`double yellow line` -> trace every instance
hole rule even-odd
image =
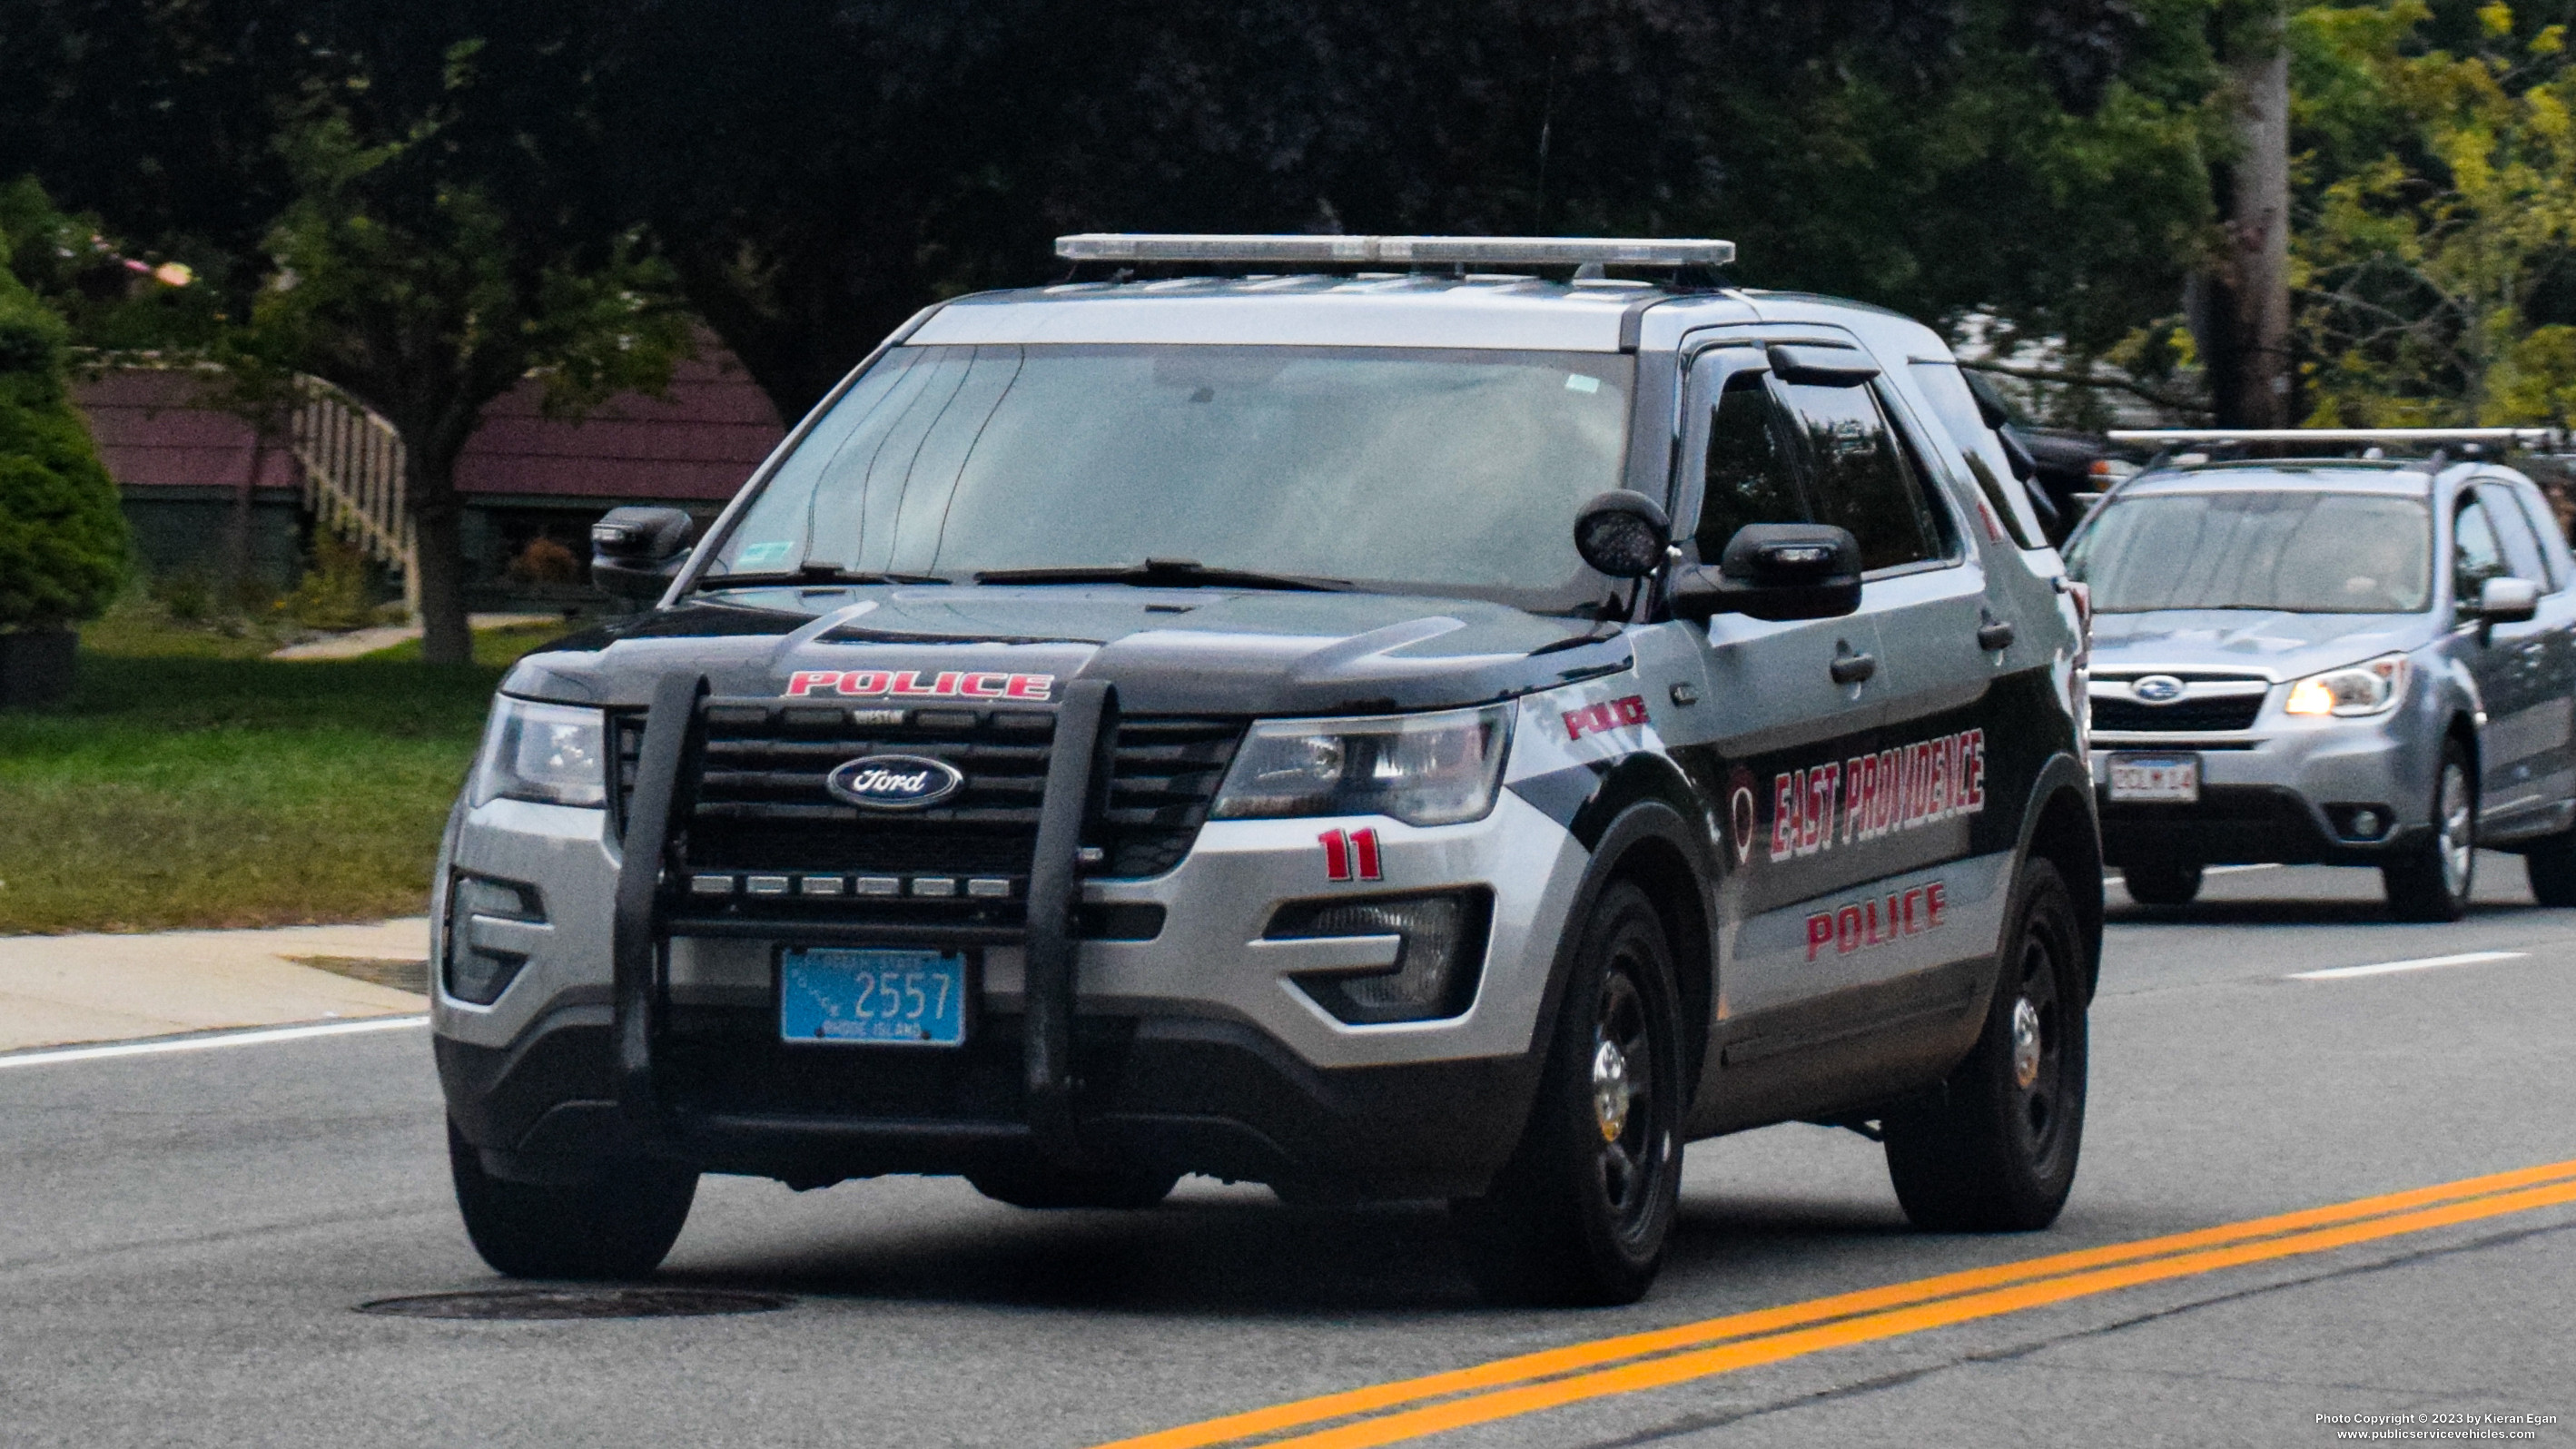
[[[1702,1377],[2142,1285],[2576,1201],[2576,1159],[2179,1234],[1955,1273],[1659,1330],[1591,1341],[1458,1370],[1307,1399],[1117,1441],[1099,1449],[1198,1449],[1255,1443],[1267,1449],[1365,1449],[1615,1394],[1669,1386]]]

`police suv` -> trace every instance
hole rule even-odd
[[[1716,285],[1727,242],[1456,238],[1089,236],[1058,243],[1105,278],[946,301],[904,325],[805,419],[693,549],[685,513],[619,508],[594,530],[594,577],[654,606],[531,655],[506,678],[438,867],[435,1028],[458,1200],[477,1249],[504,1273],[569,1278],[650,1272],[679,1234],[701,1172],[766,1175],[803,1189],[884,1173],[961,1174],[987,1195],[1027,1207],[1148,1207],[1193,1172],[1316,1199],[1447,1198],[1485,1290],[1528,1302],[1628,1302],[1647,1290],[1674,1218],[1684,1142],[1790,1120],[1828,1122],[1878,1136],[1910,1218],[1934,1229],[2031,1230],[2054,1220],[2076,1171],[2102,904],[2079,604],[1948,350],[1931,330],[1868,306]]]

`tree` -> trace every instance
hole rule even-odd
[[[2447,16],[2419,0],[2311,9],[2295,17],[2304,223],[2298,236],[2299,323],[2316,423],[2361,425],[2568,422],[2576,404],[2576,279],[2566,266],[2576,250],[2576,69],[2571,69],[2564,22],[2536,23],[2500,3],[2480,5],[2470,17]]]
[[[650,223],[699,309],[791,418],[918,306],[962,290],[1054,280],[1050,237],[1069,230],[1608,232],[1726,235],[1742,244],[1744,282],[1842,292],[1936,319],[1983,309],[2096,354],[2172,310],[2211,213],[2204,103],[2217,84],[2204,21],[2212,0],[1866,0],[1812,7],[1763,0],[1456,3],[1452,0],[1118,0],[1078,6],[1034,0],[785,0],[748,9],[707,0],[650,0],[572,27],[597,43],[586,123],[601,214]]]
[[[11,261],[14,248],[8,235],[0,232],[0,631],[51,630],[97,615],[112,597],[124,576],[126,533],[118,498],[79,415],[68,399],[65,381],[66,325],[16,278]]]
[[[519,229],[604,247],[637,228],[784,416],[797,416],[911,311],[962,290],[1054,280],[1051,236],[1086,229],[1717,233],[1742,244],[1741,282],[1834,291],[1951,323],[1973,313],[2090,359],[2175,310],[2183,278],[2211,248],[2211,159],[2225,151],[2209,17],[2225,0],[1704,0],[1094,0],[770,0],[602,0],[553,6],[341,0],[169,0],[141,10],[92,0],[0,0],[0,173],[24,163],[139,235],[247,256],[242,266],[199,265],[234,297],[266,269],[254,241],[302,185],[264,136],[277,110],[326,85],[366,146],[385,144],[434,111],[444,163]],[[471,87],[445,86],[445,46],[479,38]]]
[[[534,372],[546,381],[550,411],[575,412],[623,389],[659,391],[688,344],[685,318],[670,306],[669,275],[632,234],[595,238],[504,211],[470,148],[452,143],[447,130],[473,84],[474,43],[450,50],[446,102],[387,134],[363,135],[352,107],[327,94],[313,98],[279,136],[295,194],[265,239],[274,268],[252,311],[250,349],[270,363],[322,377],[382,413],[404,442],[406,503],[416,526],[425,660],[460,664],[470,658],[456,465],[487,404]]]
[[[2224,222],[2209,266],[2200,279],[2205,289],[2196,323],[2218,423],[2260,429],[2287,427],[2292,420],[2290,145],[2291,86],[2284,0],[2245,0],[2212,16],[2228,78],[2217,98],[2229,135],[2223,162],[2215,171]]]

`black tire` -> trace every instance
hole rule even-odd
[[[1910,1221],[1924,1231],[2033,1231],[2053,1223],[2071,1190],[2080,1154],[2088,1051],[2085,945],[2071,895],[2053,864],[2035,859],[2025,863],[2017,884],[2017,909],[2001,955],[2002,966],[1981,1038],[1939,1091],[1883,1119],[1885,1154],[1893,1186]]]
[[[2576,907],[2576,831],[2535,843],[2526,850],[2524,859],[2528,883],[2537,904],[2546,907]]]
[[[1483,1196],[1451,1205],[1481,1291],[1492,1301],[1557,1305],[1612,1305],[1635,1302],[1647,1292],[1659,1268],[1677,1209],[1682,1153],[1680,1130],[1687,1097],[1672,950],[1658,913],[1644,891],[1623,881],[1609,886],[1584,922],[1530,1119],[1513,1155]]]
[[[640,1278],[654,1272],[679,1236],[692,1205],[698,1174],[689,1168],[640,1160],[608,1164],[586,1181],[564,1185],[519,1183],[490,1175],[451,1120],[448,1130],[451,1171],[466,1230],[478,1253],[494,1269],[511,1277],[584,1280]]]
[[[2445,740],[2436,775],[2429,818],[2432,828],[2381,867],[2385,894],[2392,914],[2403,921],[2452,922],[2464,916],[2474,885],[2476,857],[2476,784],[2466,749],[2455,739]]]
[[[2203,883],[2204,869],[2202,865],[2168,862],[2131,863],[2122,867],[2124,888],[2133,901],[2148,906],[2178,906],[2190,903],[2197,897]]]
[[[1161,1203],[1175,1187],[1179,1174],[1143,1169],[1073,1170],[1046,1163],[1032,1163],[969,1174],[969,1181],[983,1196],[1026,1209],[1147,1209]]]

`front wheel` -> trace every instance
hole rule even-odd
[[[2466,749],[2455,739],[2444,743],[2433,798],[2429,833],[2382,867],[2384,889],[2392,913],[2404,921],[2451,922],[2464,916],[2475,879],[2475,790]]]
[[[2154,906],[2178,906],[2190,903],[2199,893],[2205,877],[2202,865],[2165,862],[2145,862],[2123,866],[2123,884],[2128,895],[2138,904]]]
[[[2536,903],[2545,907],[2576,907],[2576,830],[2533,844],[2525,852],[2525,868],[2528,882]]]
[[[1532,1114],[1516,1151],[1484,1196],[1452,1204],[1482,1292],[1498,1302],[1611,1306],[1641,1299],[1657,1273],[1677,1210],[1685,1084],[1673,956],[1659,913],[1643,890],[1623,881],[1608,888],[1586,919]]]
[[[492,1176],[451,1120],[448,1129],[452,1179],[465,1227],[478,1253],[494,1269],[511,1277],[582,1280],[639,1278],[651,1273],[667,1255],[685,1225],[699,1175],[688,1168],[647,1161],[605,1163],[584,1181],[560,1185],[522,1183]]]
[[[2053,864],[2035,859],[2024,866],[2016,890],[2019,907],[2001,958],[2002,967],[1981,1038],[1934,1096],[1883,1119],[1885,1154],[1892,1183],[1911,1223],[1932,1231],[2031,1231],[2053,1223],[2071,1190],[2079,1154],[2086,1092],[2088,1039],[2082,935],[2071,896]]]

